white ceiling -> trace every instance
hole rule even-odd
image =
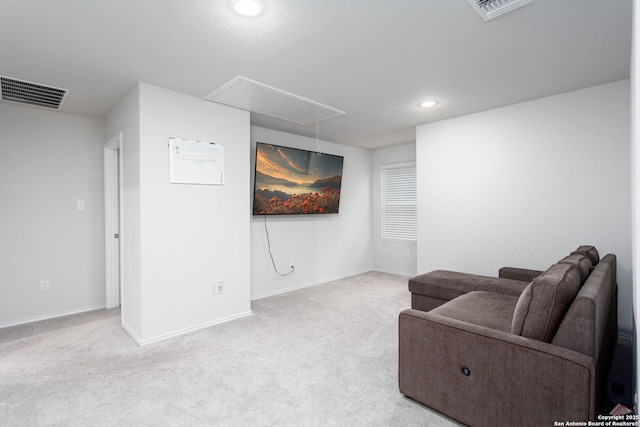
[[[630,65],[632,0],[535,0],[530,5],[486,23],[465,0],[264,0],[267,11],[257,19],[241,18],[230,11],[227,0],[0,0],[0,75],[71,89],[61,111],[103,118],[126,92],[140,81],[202,97],[239,75],[346,112],[346,115],[320,122],[320,139],[371,149],[415,141],[415,126],[426,123],[628,78]],[[251,113],[254,124],[315,138],[315,125],[303,126]],[[416,103],[431,96],[440,100],[440,104],[431,110],[421,110]]]

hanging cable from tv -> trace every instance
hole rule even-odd
[[[268,216],[264,215],[264,224],[268,247],[268,252],[270,256],[274,270],[279,276],[283,277],[287,276],[291,274],[295,271],[295,268],[292,264],[290,267],[290,271],[286,273],[280,273],[277,268],[275,262],[271,249],[270,239],[267,224],[267,217]]]

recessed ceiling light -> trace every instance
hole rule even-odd
[[[264,7],[263,3],[259,0],[234,0],[232,3],[232,7],[235,12],[242,16],[247,17],[255,17],[259,15],[264,11]]]
[[[418,105],[423,108],[430,108],[438,104],[440,102],[436,100],[426,100],[421,102]]]

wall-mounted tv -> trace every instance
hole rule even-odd
[[[343,163],[343,156],[332,155],[305,150],[258,142],[256,148],[255,177],[254,184],[253,215],[319,214],[338,214],[340,198]]]

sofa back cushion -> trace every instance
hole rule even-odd
[[[559,263],[553,265],[541,275],[535,278],[523,291],[516,305],[512,322],[511,333],[546,342],[551,341],[568,307],[576,296],[581,285],[580,276],[576,265],[565,263]]]
[[[587,256],[590,260],[593,266],[597,265],[600,259],[599,254],[597,250],[594,246],[588,245],[581,245],[574,251],[569,255],[581,254]]]
[[[581,284],[583,284],[591,272],[592,264],[591,260],[585,255],[581,254],[574,254],[564,258],[559,261],[561,263],[566,263],[574,265],[578,268],[578,271],[580,276]]]

